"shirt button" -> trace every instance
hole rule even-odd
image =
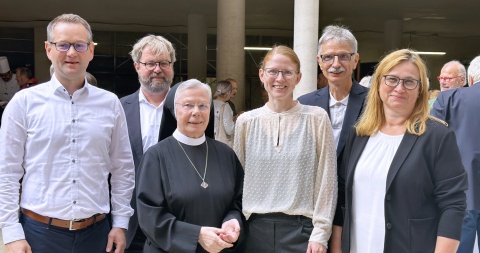
[[[74,139],[71,141],[74,143],[77,141]]]
[[[73,204],[76,204],[76,201],[73,201]]]
[[[76,160],[74,159],[73,158],[72,163],[76,163]]]
[[[392,224],[391,223],[387,223],[386,225],[387,229],[392,229]]]
[[[72,122],[75,123],[75,119],[73,119]]]
[[[71,181],[75,184],[76,182],[76,180]]]
[[[71,103],[72,104],[74,104],[73,100]]]

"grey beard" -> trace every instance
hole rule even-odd
[[[148,92],[153,93],[162,93],[168,91],[169,87],[170,87],[171,83],[166,82],[162,85],[158,87],[156,87],[152,86],[152,82],[145,83],[140,80],[139,78],[139,81],[142,87],[148,91]]]

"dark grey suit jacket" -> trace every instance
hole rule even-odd
[[[353,79],[353,84],[350,93],[348,103],[337,149],[337,164],[340,164],[342,158],[343,152],[348,135],[351,128],[356,122],[360,116],[363,111],[366,96],[367,96],[369,89],[361,85]],[[330,96],[329,89],[329,85],[316,91],[306,94],[298,98],[298,100],[301,104],[308,105],[318,106],[323,108],[327,112],[330,118],[329,103]]]
[[[426,133],[420,136],[405,133],[400,145],[393,159],[388,172],[386,181],[385,210],[385,227],[384,252],[393,253],[416,252],[421,253],[434,252],[437,236],[445,237],[459,240],[466,206],[466,197],[464,192],[468,186],[466,173],[462,165],[459,151],[454,133],[441,123],[429,119]],[[346,144],[344,159],[338,175],[339,181],[339,194],[345,194],[344,203],[340,198],[336,209],[344,209],[344,218],[342,240],[342,252],[350,252],[350,235],[352,212],[352,191],[356,166],[369,138],[357,136],[353,128]]]
[[[142,138],[141,131],[139,99],[139,95],[140,89],[134,93],[124,97],[120,99],[122,105],[126,116],[128,130],[132,153],[134,161],[135,168],[135,172],[137,173],[139,165],[144,153],[143,148]],[[129,247],[138,228],[138,221],[137,212],[135,211],[133,215],[130,219],[126,238],[127,248]],[[134,189],[131,201],[131,207],[136,210],[136,187]]]
[[[480,123],[480,82],[468,88],[460,88],[441,92],[437,98],[431,110],[430,114],[447,122],[449,128],[455,132],[462,159],[463,164],[468,175],[469,188],[467,192],[467,210],[475,210],[480,211],[480,138],[479,130]]]

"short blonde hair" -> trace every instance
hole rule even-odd
[[[93,42],[93,34],[91,28],[89,24],[86,20],[79,16],[75,14],[63,14],[55,18],[48,24],[47,29],[47,40],[51,42],[52,42],[54,34],[54,29],[57,24],[62,23],[79,24],[83,26],[87,31],[87,35],[89,42]]]
[[[138,62],[142,56],[143,50],[145,47],[149,46],[155,56],[162,55],[169,55],[172,63],[176,62],[175,50],[173,46],[170,41],[161,36],[157,36],[155,35],[149,34],[138,40],[133,47],[132,51],[130,52],[133,62]]]

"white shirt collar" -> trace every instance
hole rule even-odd
[[[53,89],[53,91],[59,90],[59,91],[69,95],[64,86],[61,82],[57,79],[55,74],[54,73],[51,77],[50,84]],[[75,91],[74,94],[76,93],[81,94],[84,92],[89,91],[87,90],[91,89],[92,85],[88,83],[86,79],[85,79],[83,87]],[[74,95],[72,94],[71,94],[72,96]]]
[[[142,89],[140,87],[139,94],[139,101],[140,103],[144,103],[149,104],[153,106],[147,99],[144,94]],[[170,91],[170,87],[168,91],[167,90],[167,95],[166,95],[164,100],[162,101],[158,107],[155,108],[163,107],[162,106],[164,105],[166,98],[166,97]]]
[[[197,146],[202,144],[206,141],[205,134],[204,134],[199,138],[192,138],[182,134],[177,128],[172,135],[175,139],[184,144],[192,146]]]
[[[342,105],[347,106],[349,98],[349,95],[348,95],[343,99],[341,101],[337,101],[331,93],[329,93],[330,97],[329,104],[330,107],[336,105],[337,103],[341,103]]]

